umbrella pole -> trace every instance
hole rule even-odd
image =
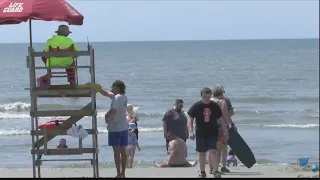
[[[32,28],[31,19],[29,19],[29,39],[30,37],[29,41],[30,43],[30,47],[32,47]]]

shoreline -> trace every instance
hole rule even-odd
[[[319,172],[312,172],[308,167],[304,168],[297,165],[261,165],[255,166],[249,169],[245,167],[240,166],[236,167],[229,167],[231,173],[222,174],[222,178],[257,178],[270,177],[287,178],[308,177],[312,177],[319,176]],[[197,178],[199,173],[198,171],[199,167],[181,168],[155,168],[151,167],[149,168],[135,168],[126,170],[126,177],[129,178],[147,177],[152,178],[158,177],[167,178],[173,177],[174,178]],[[43,178],[56,177],[92,177],[93,172],[93,168],[41,168],[41,175]],[[27,177],[32,177],[32,168],[0,168],[0,178]],[[115,177],[116,173],[115,168],[99,168],[100,177]],[[209,174],[208,166],[206,166],[207,177],[212,178],[213,176]]]

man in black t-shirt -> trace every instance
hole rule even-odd
[[[222,117],[221,109],[218,104],[210,100],[212,93],[211,89],[206,87],[201,90],[201,96],[202,100],[197,102],[189,109],[188,114],[190,119],[188,123],[189,134],[189,138],[192,140],[196,139],[196,151],[199,152],[199,163],[201,172],[199,176],[201,179],[206,177],[205,169],[206,159],[206,152],[208,151],[212,158],[210,158],[211,163],[214,169],[214,177],[218,178],[222,176],[218,170],[218,166],[217,151],[218,129],[217,120],[222,125],[224,137],[227,142],[228,138],[228,131],[226,127],[225,122]],[[194,134],[193,127],[193,123],[195,119],[196,123],[196,134]]]

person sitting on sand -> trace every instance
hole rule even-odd
[[[67,143],[66,145],[66,141],[63,137],[61,140],[60,138],[59,145],[58,143],[57,148],[64,149],[64,148],[68,148]]]
[[[192,165],[186,160],[187,156],[187,146],[185,141],[179,138],[171,131],[170,133],[170,130],[167,134],[167,136],[170,141],[168,147],[168,161],[166,161],[162,164],[157,164],[159,163],[153,162],[154,166],[163,168],[168,167],[192,167]]]
[[[233,151],[231,150],[230,149],[229,154],[227,158],[227,164],[225,164],[229,167],[230,164],[233,163],[233,167],[236,167],[237,165],[237,160]]]
[[[72,33],[67,25],[59,25],[57,32],[56,30],[57,35],[53,36],[53,37],[47,40],[44,52],[57,51],[79,51],[78,47],[75,45],[74,41],[70,38],[68,38],[69,34]],[[66,67],[75,65],[74,57],[42,57],[43,62],[45,63],[46,67]],[[66,71],[68,79],[68,81],[71,85],[75,85],[75,69],[70,68],[67,68]]]

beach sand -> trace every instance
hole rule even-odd
[[[224,178],[260,178],[265,177],[292,178],[296,178],[299,176],[306,177],[310,177],[319,176],[319,172],[312,172],[310,169],[302,168],[297,165],[282,166],[280,165],[258,165],[249,169],[245,167],[230,167],[231,173],[226,174],[221,176]],[[190,168],[138,168],[128,169],[126,173],[126,177],[130,178],[137,177],[135,178],[141,177],[150,178],[154,177],[173,178],[194,178],[198,176],[198,171],[199,167],[194,167]],[[43,178],[50,177],[92,177],[92,168],[65,168],[61,169],[55,168],[42,168],[42,172],[41,174]],[[0,171],[0,178],[27,177],[32,177],[32,169],[8,169],[2,168]],[[117,174],[115,168],[100,168],[100,177],[113,177]],[[209,175],[207,170],[207,177],[212,179],[212,175]]]

